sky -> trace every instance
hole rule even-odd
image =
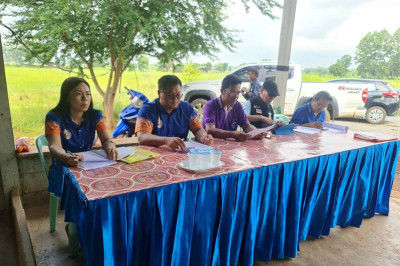
[[[369,32],[379,31],[385,28],[392,35],[400,26],[400,0],[297,0],[297,4],[292,46],[291,61],[300,64],[302,68],[327,67],[333,64],[344,55],[348,54],[354,57],[357,45],[363,37]],[[273,21],[268,17],[261,14],[258,9],[253,6],[248,14],[239,0],[234,0],[237,4],[232,4],[227,11],[229,17],[225,24],[240,31],[236,35],[236,39],[241,41],[233,53],[223,48],[217,55],[217,59],[211,59],[207,57],[196,55],[187,59],[199,63],[211,62],[215,64],[219,62],[227,62],[232,66],[237,66],[243,63],[257,62],[263,59],[277,60],[279,49],[282,9],[276,8],[272,13],[279,18]],[[283,0],[278,0],[283,6]]]
[[[400,1],[395,0],[297,0],[296,13],[292,45],[291,61],[300,64],[302,68],[319,67],[328,67],[333,64],[344,55],[348,54],[354,57],[356,48],[363,36],[370,32],[379,31],[385,29],[392,35],[400,26]],[[230,7],[228,12],[230,16],[226,24],[241,31],[236,38],[242,41],[232,53],[224,49],[218,54],[217,60],[212,60],[202,56],[195,56],[191,58],[194,62],[203,63],[208,61],[215,62],[227,62],[231,65],[236,66],[244,62],[255,62],[265,59],[277,60],[279,49],[282,9],[274,9],[274,15],[280,18],[273,20],[261,14],[256,8],[252,8],[248,14],[240,3],[239,3]],[[277,1],[283,4],[283,0]]]

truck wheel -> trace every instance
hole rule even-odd
[[[369,108],[366,113],[366,118],[367,122],[374,124],[377,124],[382,123],[385,121],[386,117],[386,112],[384,108],[378,106],[374,106],[370,108]]]
[[[191,102],[191,104],[194,108],[198,115],[199,119],[202,119],[203,117],[203,115],[204,107],[207,102],[207,100],[202,98],[197,98]]]

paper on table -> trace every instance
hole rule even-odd
[[[75,153],[84,157],[82,164],[82,165],[78,167],[84,170],[88,170],[100,168],[108,166],[117,163],[116,161],[108,159],[104,150],[92,150],[94,151],[89,151],[77,153]],[[117,148],[119,155],[118,161],[119,160],[130,155],[135,153],[137,151],[124,147],[121,147]]]
[[[118,155],[119,155],[117,160],[120,160],[138,151],[131,149],[127,147],[117,147]],[[103,157],[103,158],[107,158],[107,156],[104,150],[100,149],[101,150],[93,150],[93,152]]]
[[[108,166],[117,163],[116,161],[112,161],[93,151],[85,151],[87,152],[83,152],[75,153],[84,157],[84,159],[82,163],[83,164],[78,167],[84,170],[88,170],[100,168]]]
[[[213,147],[200,143],[196,141],[188,140],[190,141],[185,141],[185,143],[186,147],[182,149],[182,151],[187,153],[190,152],[191,149],[213,149]]]
[[[354,134],[354,138],[362,139],[365,140],[373,142],[380,142],[392,140],[397,140],[398,138],[394,136],[382,134],[381,133],[363,132],[357,132]]]
[[[270,131],[274,128],[275,128],[276,124],[272,125],[268,127],[255,129],[247,133],[249,136],[250,134],[250,138],[253,138],[258,135],[262,133]]]
[[[347,132],[348,130],[348,126],[344,126],[327,122],[323,122],[323,130],[336,133],[341,132]]]
[[[305,127],[301,126],[297,126],[294,130],[293,128],[294,131],[308,134],[313,134],[321,132],[321,130],[316,128]]]

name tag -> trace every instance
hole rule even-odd
[[[260,109],[256,109],[256,113],[258,114],[262,114],[262,110]]]

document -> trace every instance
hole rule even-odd
[[[187,153],[190,152],[191,149],[213,149],[213,147],[197,142],[198,141],[188,140],[190,141],[185,141],[185,143],[186,147],[182,149],[182,151]]]
[[[276,127],[276,124],[274,124],[268,127],[255,129],[247,133],[249,136],[250,134],[250,138],[253,138],[258,135],[262,133],[270,131]]]
[[[104,150],[91,150],[93,151],[80,152],[74,154],[80,155],[84,157],[82,164],[82,165],[78,167],[84,170],[88,170],[100,168],[109,166],[114,164],[118,162],[117,161],[111,160],[108,159]],[[117,148],[119,155],[118,160],[121,160],[123,158],[135,153],[136,151],[128,148],[126,147],[121,147]]]
[[[380,133],[362,132],[357,132],[354,134],[354,138],[356,138],[368,141],[375,142],[380,142],[392,140],[396,140],[399,138],[397,137]]]
[[[298,126],[294,129],[293,129],[294,131],[303,133],[308,134],[313,134],[320,133],[321,131],[320,129],[307,127],[299,126]]]
[[[347,132],[348,130],[348,126],[344,126],[327,122],[322,122],[323,126],[322,130],[326,130],[325,131],[337,133],[342,132]]]

